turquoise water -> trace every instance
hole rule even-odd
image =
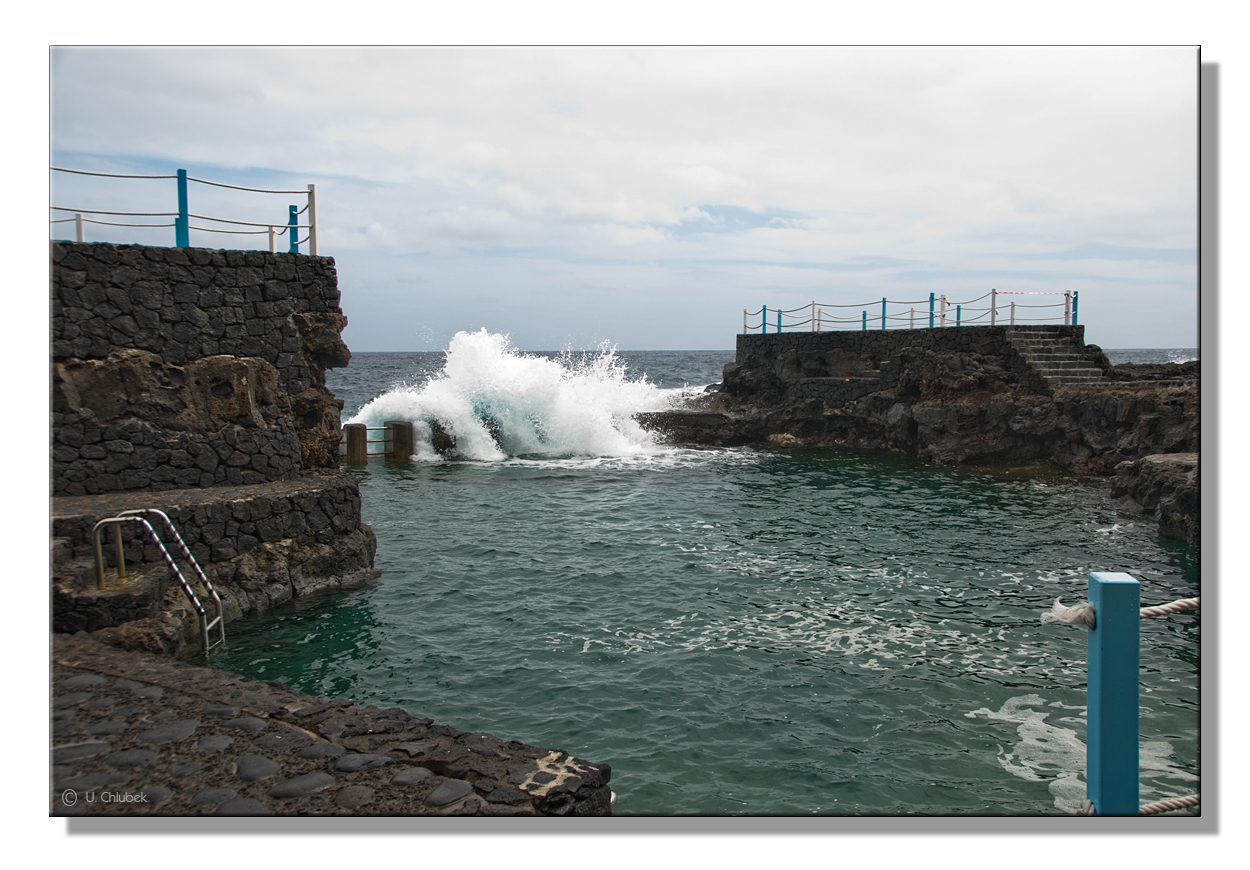
[[[486,460],[417,454],[420,461],[359,468],[365,518],[378,535],[379,583],[233,624],[223,667],[311,692],[409,710],[468,731],[486,731],[612,764],[617,814],[713,814],[1034,815],[1071,813],[1084,797],[1085,633],[1039,622],[1055,600],[1083,601],[1089,570],[1129,570],[1142,581],[1145,604],[1197,594],[1198,551],[1158,539],[1151,524],[1114,512],[1104,482],[1085,483],[1040,469],[988,474],[922,466],[901,456],[823,451],[672,450],[633,434],[606,455],[580,455],[567,439],[587,433],[558,417],[624,401],[595,398],[593,389],[627,391],[614,369],[564,360],[579,399],[569,411],[540,372],[467,391],[508,425],[522,425],[505,407],[502,390],[530,415],[516,438],[544,449]],[[1199,615],[1192,613],[1142,624],[1142,801],[1197,792]],[[414,419],[445,398],[429,385],[441,357],[359,355],[334,388],[348,401],[345,417],[369,413],[368,400],[398,383]],[[672,401],[683,364],[656,354],[623,357],[665,386],[631,399],[654,405]],[[725,355],[706,354],[696,365],[717,372]]]

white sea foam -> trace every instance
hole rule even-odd
[[[663,453],[652,436],[633,419],[634,413],[667,409],[682,403],[683,389],[662,389],[644,379],[629,380],[624,362],[606,345],[596,354],[553,359],[521,353],[510,347],[507,337],[482,330],[472,333],[459,331],[448,344],[443,371],[422,385],[395,387],[364,406],[349,422],[378,426],[390,420],[413,422],[416,461],[443,461],[434,447],[435,422],[453,438],[456,446],[445,458],[493,462],[514,458],[633,457]]]

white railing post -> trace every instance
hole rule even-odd
[[[817,307],[816,312],[816,331],[820,333],[822,325],[821,321],[823,310]]]
[[[811,328],[813,332],[817,331],[816,324],[816,304],[814,301],[811,305]]]
[[[76,237],[77,242],[81,243],[85,241],[84,228],[84,221],[82,213],[75,213]]]
[[[1065,301],[1064,305],[1065,309],[1064,314],[1064,325],[1067,326],[1071,325],[1071,291],[1064,291],[1064,298]]]
[[[273,226],[268,226],[268,237],[269,251],[271,254],[276,253],[276,236]]]
[[[317,222],[316,217],[316,185],[311,183],[308,186],[309,237],[309,251],[311,256],[318,256]]]
[[[913,306],[910,310],[910,315],[909,328],[914,329],[915,310]]]
[[[993,326],[996,324],[996,290],[992,288],[991,293],[990,325]]]
[[[748,316],[748,312],[745,308],[743,311],[743,334],[747,334],[748,330],[747,320]]]
[[[1016,303],[1014,300],[1011,302],[1010,325],[1014,327],[1015,323],[1016,315]]]
[[[946,314],[947,302],[946,298],[943,294],[940,298],[940,326],[944,328],[946,325]]]

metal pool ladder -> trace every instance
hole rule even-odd
[[[224,610],[220,596],[201,568],[172,522],[162,510],[148,508],[124,511],[113,517],[98,521],[92,528],[97,588],[104,588],[104,562],[100,531],[105,526],[114,526],[118,579],[126,578],[123,544],[121,536],[121,524],[136,523],[145,528],[160,550],[198,616],[202,648],[206,655],[215,647],[225,643]],[[192,568],[215,604],[216,616],[210,622],[204,606],[154,527],[144,516],[157,516],[181,551],[181,555]],[[209,633],[212,628],[218,628],[218,640],[211,642]]]

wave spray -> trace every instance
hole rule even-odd
[[[413,422],[416,461],[467,460],[493,462],[514,458],[629,457],[660,451],[653,438],[632,419],[635,413],[666,409],[681,404],[683,390],[661,389],[645,379],[627,379],[625,363],[606,345],[595,354],[565,354],[559,359],[523,354],[510,347],[508,337],[483,330],[457,333],[447,347],[443,370],[421,385],[396,387],[370,401],[348,422],[379,426],[388,421]]]

